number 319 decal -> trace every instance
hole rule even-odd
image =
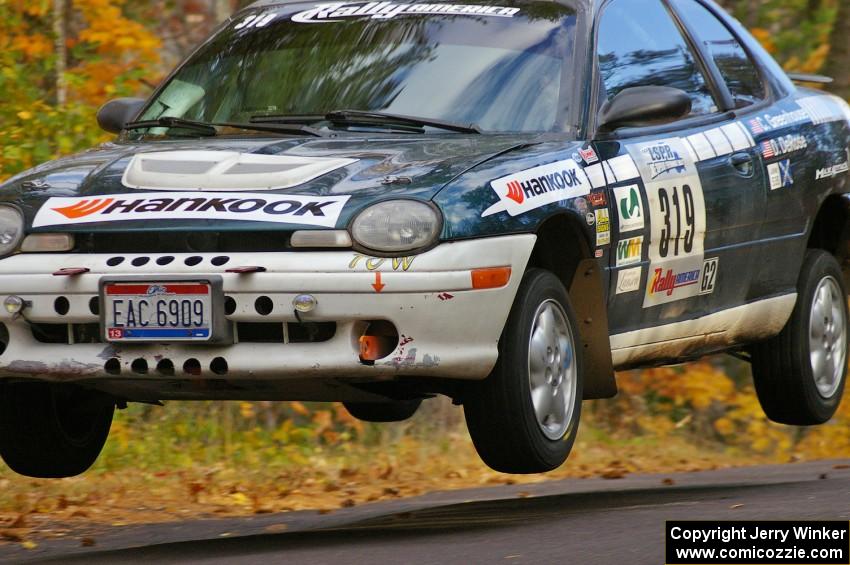
[[[672,253],[674,258],[680,256],[680,246],[682,254],[690,254],[693,250],[695,231],[695,213],[693,193],[689,184],[683,184],[681,188],[681,197],[679,187],[674,186],[668,189],[664,188],[658,188],[658,195],[660,210],[663,215],[663,226],[659,240],[659,257],[666,258],[670,255],[672,243]]]

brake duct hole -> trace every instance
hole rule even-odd
[[[272,299],[267,296],[261,296],[256,299],[255,304],[255,309],[257,313],[263,316],[266,316],[272,313],[274,306]]]
[[[61,316],[65,315],[69,312],[70,308],[70,304],[68,299],[64,296],[60,296],[55,299],[54,304],[54,308],[55,312]]]
[[[131,369],[134,373],[141,374],[148,374],[148,364],[146,360],[142,358],[138,358],[133,361],[131,365]]]
[[[390,322],[384,320],[370,321],[366,330],[359,340],[360,350],[360,361],[364,364],[371,365],[376,361],[389,356],[396,348],[399,342],[399,335],[395,326]]]
[[[183,371],[187,374],[198,376],[201,374],[201,365],[198,359],[190,358],[184,362]]]
[[[118,358],[112,358],[107,360],[104,366],[105,372],[111,375],[121,375],[121,364]]]
[[[221,357],[217,357],[212,360],[210,367],[212,372],[218,375],[223,375],[227,374],[229,369],[227,361]]]

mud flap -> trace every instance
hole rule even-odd
[[[584,259],[578,265],[569,290],[572,304],[579,324],[584,355],[584,400],[614,397],[617,393],[617,387],[614,375],[610,343],[607,313],[607,304],[599,265],[595,259]]]

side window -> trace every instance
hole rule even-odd
[[[640,86],[667,86],[681,89],[692,97],[692,116],[716,113],[717,107],[696,59],[669,13],[659,0],[614,0],[605,8],[599,27],[597,49],[598,61],[606,96],[609,100],[626,88]]]
[[[698,36],[698,40],[703,42],[718,68],[739,108],[758,102],[766,97],[766,90],[756,67],[744,48],[722,21],[696,0],[676,0],[674,5]]]

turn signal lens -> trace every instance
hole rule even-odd
[[[69,251],[74,248],[74,234],[50,233],[44,234],[30,234],[24,240],[21,246],[21,251],[27,253],[50,252],[60,252]]]
[[[511,274],[511,267],[498,267],[496,268],[477,269],[471,271],[472,285],[473,289],[483,289],[498,288],[506,286],[510,280]]]

